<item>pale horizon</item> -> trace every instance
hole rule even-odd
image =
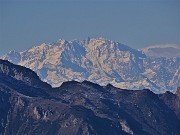
[[[180,1],[176,0],[155,0],[151,1],[145,0],[120,0],[118,1],[114,0],[110,1],[108,0],[102,1],[92,0],[94,1],[86,0],[87,1],[80,0],[76,1],[70,0],[67,1],[63,0],[58,1],[54,0],[49,1],[49,0],[42,1],[42,0],[35,1],[35,0],[28,1],[18,0],[2,0],[0,3],[0,57],[11,50],[21,51],[36,45],[43,43],[48,43],[55,42],[57,39],[62,38],[69,41],[75,39],[81,40],[90,37],[104,37],[111,40],[122,43],[136,49],[143,48],[151,45],[162,44],[180,44]]]

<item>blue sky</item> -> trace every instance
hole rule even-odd
[[[140,48],[154,44],[165,44],[170,43],[180,44],[180,0],[0,0],[0,56],[6,53],[10,50],[15,50],[19,51],[24,50],[32,46],[44,43],[54,42],[60,38],[63,38],[67,40],[80,39],[85,39],[88,37],[98,37],[102,36],[109,39],[123,43],[134,48]]]

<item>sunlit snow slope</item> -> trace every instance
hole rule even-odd
[[[47,44],[44,43],[21,52],[11,51],[7,54],[1,58],[11,61],[13,63],[21,65],[29,68],[35,71],[40,77],[44,81],[49,83],[54,87],[60,86],[62,82],[72,80],[81,81],[86,80],[97,83],[101,85],[105,85],[110,83],[117,87],[129,89],[139,89],[148,88],[155,92],[162,92],[166,90],[174,91],[180,84],[180,57],[152,57],[146,54],[140,50],[133,49],[123,44],[102,38],[88,38],[88,39],[81,41],[80,40],[68,41],[61,39],[56,42]]]

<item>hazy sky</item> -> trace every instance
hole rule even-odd
[[[139,48],[154,44],[162,44],[171,43],[180,44],[180,0],[0,0],[0,56],[6,53],[10,50],[18,50],[16,51],[24,50],[32,46],[40,44],[45,42],[46,43],[57,41],[59,38],[63,38],[67,40],[80,39],[85,39],[88,37],[98,37],[102,36],[109,39],[123,43],[134,48]]]

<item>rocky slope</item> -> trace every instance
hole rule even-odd
[[[3,74],[4,74],[13,78],[17,80],[21,80],[22,81],[28,85],[35,87],[47,88],[51,88],[51,86],[46,83],[45,83],[40,80],[38,75],[33,71],[27,68],[21,66],[15,65],[14,65],[8,61],[6,60],[1,60],[0,58],[0,73]]]
[[[50,84],[54,87],[58,87],[65,81],[72,81],[70,80],[82,81],[87,80],[102,85],[106,85],[110,83],[117,87],[121,88],[134,89],[141,89],[148,88],[157,93],[162,92],[165,90],[174,91],[180,83],[180,58],[173,58],[159,57],[161,58],[148,57],[141,51],[134,49],[120,43],[109,40],[102,38],[88,38],[87,40],[79,41],[80,40],[68,41],[61,39],[56,42],[48,44],[43,44],[31,48],[22,52],[18,52],[12,51],[6,55],[1,58],[11,61],[13,63],[21,65],[29,68],[35,71],[40,77],[44,81]]]
[[[148,90],[126,90],[117,88],[109,84],[103,87],[88,81],[78,82],[75,81],[65,82],[59,88],[52,88],[48,85],[40,81],[35,73],[26,68],[14,65],[6,61],[1,60],[0,69],[0,111],[0,135],[30,135],[34,134],[43,135],[50,135],[54,134],[59,135],[85,135],[89,134],[94,135],[179,135],[180,121],[178,112],[180,99],[178,90],[176,94],[171,93],[158,95]],[[17,75],[29,77],[30,82],[23,79],[14,77],[15,72]],[[39,86],[37,87],[35,82],[39,82]],[[7,64],[9,70],[3,70],[7,68]],[[20,68],[22,72],[17,72]],[[170,94],[172,98],[168,98]]]

